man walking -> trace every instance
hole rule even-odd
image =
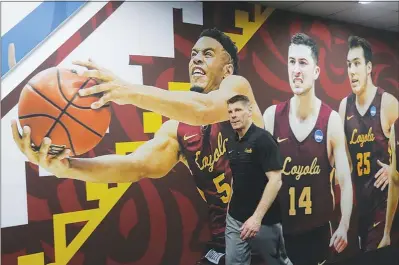
[[[251,116],[252,112],[249,98],[243,95],[236,95],[227,101],[230,122],[236,133],[233,139],[229,139],[227,146],[228,156],[233,177],[232,195],[226,220],[226,265],[249,265],[251,261],[251,250],[257,251],[268,265],[292,264],[285,253],[279,204],[276,198],[282,184],[281,177],[282,162],[277,143],[270,133],[253,124]]]

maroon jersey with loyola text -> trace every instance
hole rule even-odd
[[[209,208],[210,222],[212,237],[212,243],[223,248],[224,253],[225,237],[224,233],[226,224],[225,222],[228,202],[231,194],[231,180],[232,176],[226,152],[226,144],[229,138],[235,133],[228,121],[202,127],[203,126],[193,126],[182,123],[179,123],[177,135],[181,150],[188,163],[189,168],[195,180],[197,187],[202,191]]]
[[[385,91],[379,87],[367,111],[363,116],[359,113],[355,103],[356,98],[355,94],[350,94],[347,99],[345,118],[345,130],[346,138],[353,166],[352,175],[352,179],[355,189],[356,200],[362,215],[367,215],[367,212],[371,211],[380,205],[386,203],[388,188],[382,191],[374,186],[376,180],[374,177],[381,167],[377,163],[377,159],[386,164],[389,164],[388,138],[384,134],[381,124],[381,119],[380,115],[382,95]]]
[[[302,233],[326,224],[331,218],[333,212],[334,204],[330,175],[332,168],[329,161],[327,149],[327,128],[329,119],[332,109],[323,103],[321,105],[318,117],[315,125],[308,136],[301,142],[299,142],[292,131],[289,121],[290,100],[277,105],[275,114],[274,135],[279,143],[281,153],[284,161],[282,174],[283,182],[279,195],[282,209],[283,231],[287,234],[291,234]]]

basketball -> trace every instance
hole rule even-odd
[[[54,67],[45,70],[34,76],[24,87],[20,95],[18,109],[19,120],[21,127],[28,126],[31,128],[31,140],[35,147],[39,147],[44,137],[49,137],[52,141],[52,145],[60,145],[71,150],[71,156],[75,156],[83,154],[95,147],[103,138],[110,124],[111,114],[109,105],[105,105],[101,108],[94,110],[90,108],[91,104],[100,98],[96,95],[81,97],[78,92],[81,88],[87,88],[97,84],[96,80],[80,76],[73,70]]]

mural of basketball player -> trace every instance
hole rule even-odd
[[[395,214],[396,213],[399,199],[399,164],[397,160],[399,156],[399,119],[397,119],[391,129],[390,138],[390,143],[392,154],[391,158],[390,171],[390,183],[388,191],[388,201],[387,206],[386,221],[384,231],[384,235],[378,247],[383,247],[387,246],[391,244],[391,239],[390,235],[393,222]]]
[[[352,178],[356,202],[353,213],[354,220],[359,220],[352,223],[360,239],[360,247],[362,251],[366,251],[376,249],[383,236],[387,203],[387,186],[389,182],[388,173],[389,165],[389,148],[388,143],[391,126],[398,117],[398,102],[394,96],[373,84],[372,77],[372,49],[370,43],[363,38],[352,36],[348,38],[347,70],[352,92],[341,101],[339,109],[340,116],[344,123],[347,144],[352,164]]]
[[[349,225],[352,208],[352,188],[349,162],[346,154],[344,130],[340,115],[315,96],[315,84],[320,72],[318,64],[318,49],[314,40],[304,33],[298,33],[292,36],[288,52],[288,71],[289,83],[294,96],[287,101],[268,107],[263,115],[266,129],[277,138],[284,161],[283,166],[283,184],[279,194],[282,211],[283,229],[287,253],[292,262],[297,265],[323,263],[329,257],[330,247],[334,247],[337,252],[341,252],[347,247],[347,232]],[[337,178],[342,190],[341,197],[341,205],[342,217],[337,230],[332,234],[330,222],[335,205],[331,173],[335,164]]]
[[[109,183],[122,182],[136,182],[143,178],[157,179],[165,176],[177,163],[182,162],[189,168],[199,189],[203,191],[209,210],[212,238],[204,252],[204,256],[197,264],[207,264],[208,260],[216,264],[224,264],[225,242],[224,235],[226,214],[231,191],[231,173],[226,152],[226,142],[234,132],[229,122],[226,101],[238,93],[246,95],[254,106],[253,115],[254,123],[263,129],[263,121],[261,112],[255,101],[251,86],[246,79],[238,75],[238,63],[237,48],[229,37],[217,29],[203,30],[192,50],[189,68],[191,91],[170,91],[150,86],[129,84],[119,78],[109,70],[99,66],[91,60],[74,62],[76,65],[85,66],[87,70],[83,75],[98,79],[101,84],[80,91],[82,96],[103,92],[103,96],[91,108],[98,108],[110,101],[120,104],[133,104],[140,108],[158,113],[169,118],[155,134],[153,138],[139,147],[135,152],[127,156],[109,155],[84,159],[68,157],[69,150],[65,150],[56,157],[47,156],[52,139],[44,138],[39,152],[34,152],[30,146],[30,128],[24,128],[21,137],[15,121],[12,123],[13,137],[20,150],[26,155],[29,161],[40,166],[60,178],[71,178],[86,181]]]

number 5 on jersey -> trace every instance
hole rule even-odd
[[[298,201],[298,208],[305,208],[305,214],[308,215],[312,213],[311,189],[311,187],[304,187],[301,192]],[[296,190],[298,190],[294,187],[290,187],[289,189],[290,203],[289,215],[295,215],[297,214],[296,205],[297,197]]]
[[[227,195],[221,196],[221,201],[222,199],[223,203],[228,203],[230,198],[231,190],[231,188],[229,184],[227,183],[223,183],[221,186],[220,184],[224,179],[225,181],[225,177],[224,173],[222,174],[221,174],[217,177],[213,179],[213,181],[217,190],[218,193],[220,194],[224,193]]]

